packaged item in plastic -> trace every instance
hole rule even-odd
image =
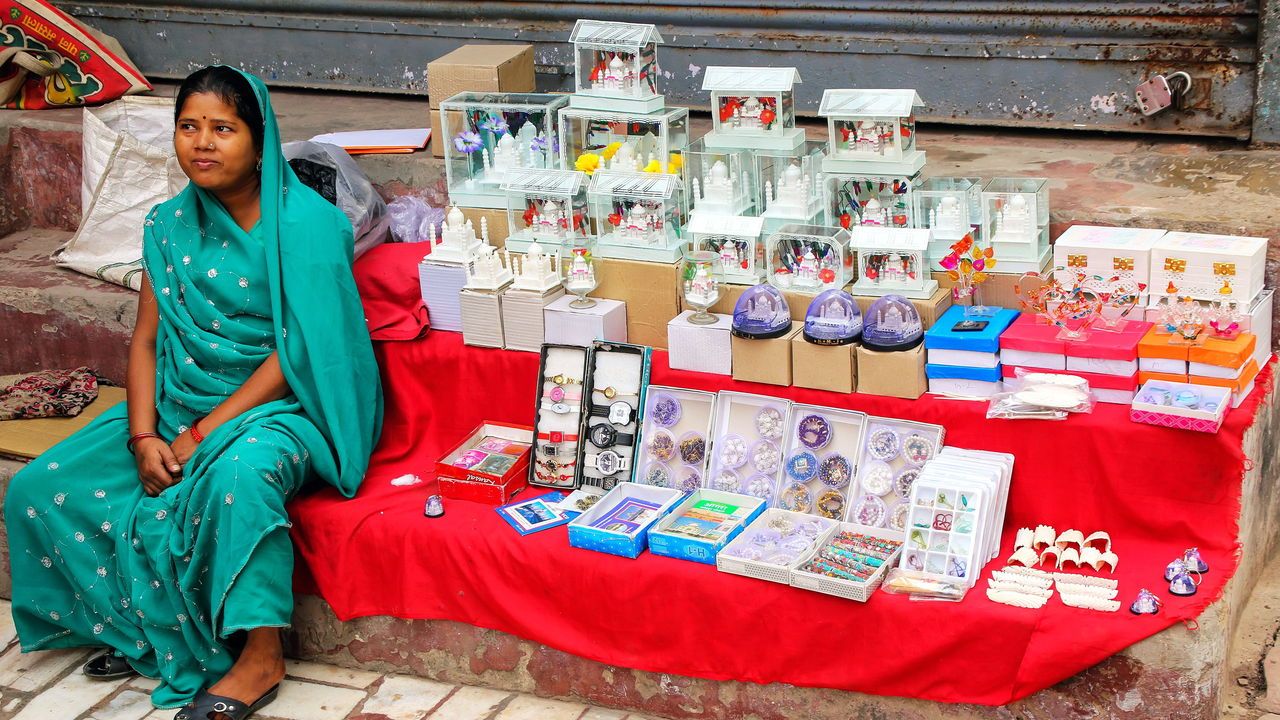
[[[1088,381],[1081,377],[1067,374],[1034,371],[1018,368],[1015,378],[1004,381],[1008,391],[992,397],[987,414],[987,418],[1064,420],[1070,413],[1091,413],[1098,400],[1089,387]]]

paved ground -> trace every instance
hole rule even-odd
[[[413,677],[349,670],[321,664],[289,661],[287,682],[283,685],[279,699],[255,717],[266,720],[657,720],[643,716],[479,687],[451,685]],[[171,720],[177,710],[153,710],[148,695],[155,682],[141,677],[130,681],[98,682],[86,679],[78,669],[91,653],[86,650],[63,650],[21,654],[17,645],[7,602],[0,603],[0,644],[6,648],[0,656],[0,720]]]

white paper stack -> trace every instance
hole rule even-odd
[[[565,295],[564,287],[558,286],[546,293],[508,288],[502,295],[501,310],[504,328],[504,341],[506,349],[533,352],[538,352],[544,342],[544,308]]]
[[[468,345],[499,348],[504,347],[504,332],[500,293],[471,290],[462,290],[459,295],[464,343]]]
[[[466,270],[463,266],[434,263],[425,260],[419,263],[420,284],[423,300],[428,309],[430,325],[433,330],[462,331],[462,323],[460,301],[460,293],[466,282]]]

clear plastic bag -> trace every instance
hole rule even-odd
[[[1072,413],[1091,413],[1097,401],[1086,380],[1078,376],[1058,373],[1039,372],[1022,368],[1015,370],[1016,377],[1005,381],[1007,391],[993,396],[988,408],[987,418],[1020,419],[1064,420]]]
[[[963,600],[969,588],[962,579],[943,579],[933,575],[927,575],[917,571],[900,568],[894,568],[889,570],[880,589],[890,594],[907,594],[914,600],[940,600],[956,602]]]
[[[391,231],[394,241],[403,242],[424,242],[430,237],[432,225],[439,234],[444,217],[444,209],[433,206],[423,198],[415,195],[404,195],[393,200],[387,207],[391,220]]]
[[[371,248],[388,241],[390,222],[386,204],[368,178],[344,149],[334,145],[309,141],[286,143],[282,148],[286,159],[300,180],[343,211],[352,225],[355,239],[355,256],[358,257]]]

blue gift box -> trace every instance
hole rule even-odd
[[[997,383],[1002,381],[1002,368],[999,364],[993,368],[981,368],[936,364],[926,364],[926,376],[931,379],[961,379]]]
[[[646,548],[647,531],[681,501],[683,495],[679,490],[626,482],[618,484],[590,509],[572,520],[567,527],[570,546],[632,558],[636,558]],[[592,526],[607,516],[628,499],[635,499],[658,505],[656,515],[626,532]],[[626,520],[619,520],[618,525],[626,525]]]
[[[700,489],[692,493],[651,528],[648,533],[649,548],[654,554],[714,565],[717,554],[747,526],[766,509],[766,501],[752,496],[709,489]],[[708,501],[726,506],[748,509],[731,531],[717,540],[700,539],[685,533],[672,532],[671,528],[680,522],[683,515],[701,501]]]
[[[926,349],[967,351],[974,352],[997,353],[999,349],[999,336],[1017,319],[1019,312],[1009,309],[997,309],[993,315],[977,319],[987,323],[986,327],[980,330],[968,331],[953,330],[954,326],[965,320],[965,307],[953,305],[942,315],[924,335],[924,345]]]

